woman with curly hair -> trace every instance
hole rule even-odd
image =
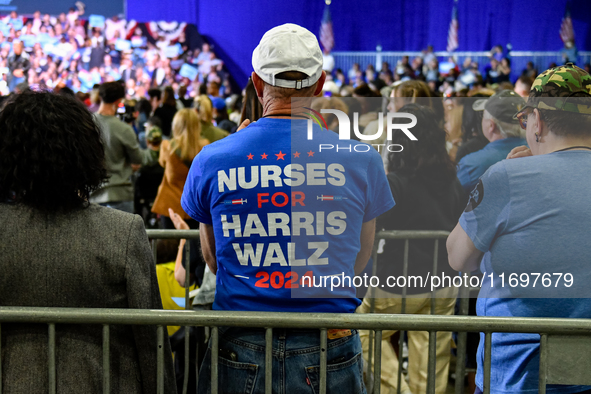
[[[464,191],[456,176],[455,167],[446,150],[446,133],[432,109],[414,104],[408,104],[400,108],[400,112],[413,114],[417,119],[417,125],[411,130],[421,143],[409,143],[404,133],[394,133],[392,143],[405,145],[403,151],[389,154],[388,180],[396,206],[378,218],[377,230],[435,230],[452,231],[465,205]],[[402,378],[401,393],[425,393],[427,381],[428,342],[428,332],[413,331],[408,333],[409,363],[408,370],[409,378],[408,383]],[[383,251],[378,258],[377,275],[381,278],[402,277],[404,273],[405,240],[384,240]],[[409,240],[407,278],[419,276],[426,277],[433,267],[434,243],[432,239]],[[382,337],[382,365],[388,365],[387,369],[382,369],[381,380],[382,392],[395,392],[398,384],[398,359],[390,339],[397,331],[385,330]],[[439,332],[436,339],[436,393],[441,394],[446,392],[450,359],[451,333]],[[402,288],[398,287],[374,288],[375,313],[402,313]],[[409,278],[405,302],[405,313],[416,314],[431,314],[431,293],[412,283]],[[435,291],[435,314],[453,315],[458,288],[446,287]],[[438,250],[438,274],[444,272],[451,277],[453,272],[448,263],[447,253],[441,241]],[[359,331],[366,360],[368,356],[369,331]],[[361,306],[357,309],[357,313],[370,313],[370,298],[365,298]]]
[[[90,112],[74,98],[43,92],[26,91],[10,98],[0,113],[0,213],[3,223],[0,233],[0,306],[162,309],[152,255],[141,217],[89,203],[89,195],[101,185],[107,176],[104,163],[105,157],[99,129]],[[1,334],[2,386],[6,393],[46,393],[49,388],[47,365],[48,345],[46,324],[3,324]],[[103,393],[102,350],[102,327],[98,325],[70,325],[57,323],[56,328],[56,360],[57,392]],[[111,326],[110,392],[155,393],[157,370],[157,327],[143,326]],[[176,393],[169,342],[165,338],[165,392]]]

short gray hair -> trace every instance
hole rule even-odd
[[[487,111],[485,109],[483,116],[484,119],[489,119],[493,121],[496,125],[500,133],[503,138],[523,138],[523,133],[521,127],[519,123],[512,123],[501,121],[497,119]]]

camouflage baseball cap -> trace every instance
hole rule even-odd
[[[564,65],[549,69],[539,75],[535,80],[533,84],[525,107],[515,115],[515,117],[524,110],[528,108],[536,108],[548,110],[558,110],[591,115],[591,76],[587,72],[571,63],[567,63]]]
[[[156,145],[160,144],[162,141],[162,132],[160,128],[156,126],[152,126],[147,132],[146,134],[146,138],[147,142],[152,143],[150,144]]]

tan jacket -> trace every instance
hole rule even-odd
[[[152,209],[152,212],[169,217],[168,209],[172,208],[174,212],[179,214],[184,219],[190,219],[189,215],[185,213],[181,206],[181,198],[186,180],[188,175],[189,169],[174,152],[171,151],[170,142],[166,140],[161,143],[159,162],[161,166],[165,169],[165,173]]]

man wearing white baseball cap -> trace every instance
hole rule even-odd
[[[394,204],[379,155],[371,146],[353,141],[340,141],[337,134],[309,123],[310,100],[321,92],[326,75],[322,70],[322,54],[316,37],[306,29],[294,24],[286,24],[269,30],[254,50],[252,79],[263,109],[263,117],[250,125],[247,120],[241,125],[244,129],[204,148],[193,161],[181,201],[183,209],[200,223],[202,251],[208,266],[216,275],[216,292],[213,310],[315,313],[353,313],[360,302],[352,285],[332,287],[330,282],[319,285],[320,279],[342,274],[351,277],[361,272],[369,260],[375,235],[375,218],[391,208]],[[275,328],[273,332],[273,393],[319,392],[320,339],[319,330]],[[265,385],[265,330],[259,329],[221,327],[219,331],[219,379],[221,392],[262,392]],[[362,377],[361,344],[356,330],[328,330],[327,347],[327,393],[366,393]],[[210,391],[211,361],[208,352],[199,375],[199,393]],[[360,154],[352,148],[353,144],[363,147]],[[340,150],[320,148],[339,145]]]

